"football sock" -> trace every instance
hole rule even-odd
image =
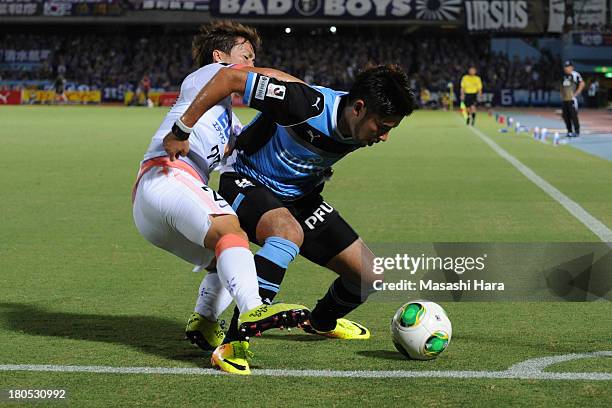
[[[340,277],[333,282],[325,296],[319,300],[317,304],[311,313],[311,324],[316,330],[323,331],[329,331],[335,328],[337,319],[343,317],[365,302],[365,297],[362,297],[361,288],[357,285],[345,281]]]
[[[264,246],[254,256],[256,266],[259,286],[259,293],[264,302],[270,304],[278,292],[286,270],[291,262],[296,258],[299,252],[299,247],[291,241],[278,237],[270,237],[265,240]]]
[[[256,253],[254,258],[257,271],[257,277],[259,285],[259,293],[263,303],[271,304],[274,298],[278,292],[286,270],[289,265],[297,256],[299,252],[299,247],[291,241],[278,237],[270,237],[265,240],[264,246]],[[238,323],[239,311],[235,307],[230,326],[223,343],[231,342],[238,339]]]
[[[200,285],[197,301],[194,311],[211,321],[216,321],[220,315],[231,303],[233,299],[229,292],[223,287],[216,271],[209,271],[203,279]]]
[[[225,234],[218,242],[215,248],[215,252],[217,260],[217,268],[219,280],[235,301],[237,306],[241,313],[252,309],[262,304],[261,296],[259,296],[255,263],[247,240],[240,236],[235,234]]]
[[[476,113],[472,113],[471,115],[472,121],[472,126],[476,125],[475,124]]]

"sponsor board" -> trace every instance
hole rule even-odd
[[[41,13],[42,3],[38,1],[30,0],[0,0],[0,16],[29,16],[38,15]]]
[[[261,17],[320,18],[347,19],[405,19],[437,21],[460,21],[461,5],[461,0],[439,0],[435,1],[421,0],[211,0],[211,14],[220,17]]]
[[[185,11],[208,11],[210,7],[210,0],[144,0],[139,4],[133,1],[132,6],[137,9],[148,10],[162,10]]]
[[[179,93],[176,91],[163,92],[157,91],[149,91],[148,94],[148,98],[152,101],[155,106],[164,106],[168,107],[173,105],[178,97]],[[145,103],[144,94],[141,92],[137,94],[138,100],[136,101],[134,100],[135,94],[133,91],[128,91],[123,94],[123,101],[125,105],[144,105]]]
[[[163,106],[168,107],[173,106],[177,99],[179,95],[179,92],[163,92],[159,94],[159,96],[157,104],[159,106]]]
[[[21,91],[9,90],[0,90],[0,105],[17,105],[21,104]]]
[[[52,90],[22,90],[22,103],[27,104],[50,104],[55,102],[56,98],[56,93]],[[65,91],[65,95],[68,103],[83,104],[99,104],[101,101],[101,92],[97,90],[93,91]]]
[[[465,26],[468,31],[474,31],[481,32],[485,31],[504,32],[542,32],[544,28],[544,14],[543,3],[539,1],[515,0],[466,0],[464,3],[465,15]]]

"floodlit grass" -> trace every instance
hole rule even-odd
[[[132,223],[130,192],[142,155],[166,111],[162,109],[91,107],[1,107],[0,112],[0,142],[2,146],[0,220],[0,364],[37,364],[190,367],[209,367],[208,357],[182,339],[185,321],[191,311],[202,275],[190,273],[190,265],[156,248],[141,238]],[[367,242],[597,242],[597,237],[466,128],[456,114],[419,111],[393,132],[389,142],[358,151],[335,166],[335,175],[324,191],[326,200],[337,208]],[[452,405],[475,406],[611,406],[610,382],[576,381],[417,379],[359,379],[181,376],[14,372],[0,372],[0,388],[67,388],[72,406],[447,406]],[[453,323],[454,333],[450,348],[436,361],[415,362],[402,359],[389,340],[388,323],[399,303],[368,302],[350,316],[371,328],[372,340],[364,342],[332,341],[298,333],[271,332],[253,341],[253,368],[359,370],[504,370],[514,363],[535,357],[612,349],[610,303],[443,303]],[[607,225],[612,226],[612,163],[565,146],[555,147],[534,142],[526,136],[498,134],[494,122],[481,113],[478,126],[504,148]],[[289,269],[280,298],[312,305],[322,296],[335,275],[300,258]],[[610,362],[594,360],[561,364],[558,370],[610,372]],[[254,112],[237,110],[245,124]]]

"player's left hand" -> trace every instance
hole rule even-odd
[[[180,157],[178,156],[186,156],[189,151],[189,140],[181,140],[177,139],[175,135],[170,131],[164,138],[163,142],[163,146],[165,150],[169,157],[170,161],[174,161]]]

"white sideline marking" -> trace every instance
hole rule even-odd
[[[599,351],[599,352],[572,354],[553,356],[531,359],[525,361],[514,365],[509,368],[508,371],[517,372],[541,372],[549,366],[560,363],[578,359],[600,357],[612,357],[612,351]]]
[[[516,364],[504,371],[393,371],[349,371],[315,370],[261,369],[253,370],[252,375],[259,376],[286,377],[368,378],[433,378],[516,379],[551,380],[573,380],[612,381],[612,373],[582,372],[546,372],[542,371],[548,366],[562,362],[585,358],[606,357],[612,357],[612,351],[601,351],[597,352],[565,355],[532,359]],[[125,367],[91,366],[37,365],[0,365],[0,371],[22,371],[71,373],[75,372],[115,374],[161,374],[184,375],[222,375],[226,374],[213,369],[190,368],[152,367]]]
[[[551,197],[558,202],[572,215],[581,222],[598,237],[602,242],[612,244],[612,230],[585,210],[577,203],[568,197],[534,172],[528,167],[506,151],[478,129],[470,126],[469,129],[492,148],[495,152],[505,159],[531,181],[539,187]]]

